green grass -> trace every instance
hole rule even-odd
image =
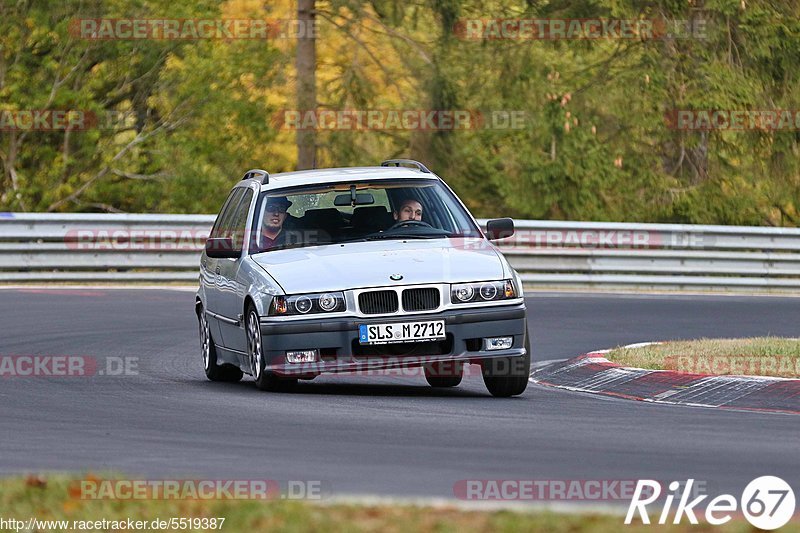
[[[80,500],[79,479],[62,476],[47,477],[11,478],[0,481],[0,518],[27,521],[30,517],[45,520],[144,520],[197,517],[226,518],[221,532],[254,531],[307,532],[325,531],[342,532],[358,531],[387,533],[412,531],[429,532],[508,532],[523,531],[616,533],[622,529],[636,533],[649,531],[740,532],[752,530],[746,522],[738,520],[719,528],[707,525],[655,526],[634,525],[623,526],[623,515],[573,513],[567,514],[544,511],[531,512],[502,510],[486,511],[464,511],[451,506],[426,507],[406,505],[364,505],[277,500],[261,501],[135,500]],[[792,524],[788,530],[800,531],[798,524]],[[652,511],[652,519],[656,519],[658,511]]]
[[[636,348],[617,348],[606,355],[608,359],[623,366],[661,370],[676,370],[681,372],[720,375],[747,375],[770,376],[795,378],[800,377],[800,340],[771,337],[740,339],[705,339],[690,341],[673,341]]]

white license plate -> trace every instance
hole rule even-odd
[[[438,340],[446,338],[444,320],[383,324],[359,324],[359,344],[381,344]]]

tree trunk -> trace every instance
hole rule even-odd
[[[298,26],[301,33],[298,35],[296,52],[297,92],[297,105],[301,115],[310,112],[316,112],[316,80],[315,76],[316,60],[315,42],[316,38],[315,13],[315,0],[298,0]],[[298,129],[296,133],[297,154],[297,169],[302,170],[316,168],[316,133],[314,129]]]

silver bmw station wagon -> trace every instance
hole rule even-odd
[[[521,394],[527,387],[531,354],[521,279],[491,241],[510,237],[515,230],[511,218],[489,220],[485,233],[447,184],[418,161],[390,159],[375,167],[324,169],[274,174],[250,169],[231,191],[217,217],[201,258],[200,285],[196,298],[205,373],[211,381],[237,381],[249,373],[261,390],[289,390],[299,379],[308,380],[324,373],[354,373],[367,376],[371,370],[419,367],[432,387],[455,387],[461,382],[466,364],[478,364],[489,393],[502,398]]]

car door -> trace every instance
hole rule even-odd
[[[201,262],[201,277],[203,281],[205,294],[205,307],[212,336],[217,344],[222,345],[222,333],[220,315],[222,311],[222,301],[220,295],[219,283],[220,259],[208,257],[204,252]],[[244,193],[244,188],[235,188],[230,193],[219,214],[211,231],[210,238],[221,238],[230,234],[232,219]]]
[[[246,339],[243,327],[243,309],[246,286],[239,276],[243,254],[238,259],[220,259],[217,265],[218,271],[217,282],[220,307],[219,316],[219,322],[222,335],[223,347],[243,353],[246,349]],[[231,218],[230,231],[224,236],[233,238],[234,249],[243,250],[246,236],[246,227],[252,207],[254,196],[252,188],[242,189],[243,193]]]

